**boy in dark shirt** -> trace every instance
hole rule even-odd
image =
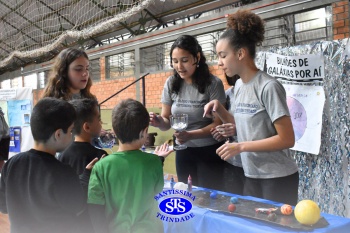
[[[90,177],[91,169],[85,174],[82,173],[86,171],[85,167],[96,158],[100,159],[103,155],[107,155],[106,151],[94,147],[91,143],[94,138],[99,136],[102,127],[100,114],[97,101],[93,99],[77,99],[69,102],[75,108],[77,116],[73,129],[73,134],[75,137],[74,142],[63,151],[58,158],[61,162],[72,167],[80,177]],[[80,216],[81,225],[80,226],[83,233],[90,233],[94,232],[88,212],[86,209]],[[88,179],[87,179],[83,188],[85,193],[85,197],[87,197]]]
[[[79,228],[79,224],[77,216],[83,211],[86,206],[84,195],[79,179],[72,168],[62,163],[55,159],[56,152],[62,151],[72,142],[72,135],[73,123],[76,118],[76,113],[72,105],[63,100],[52,98],[44,98],[38,102],[34,108],[31,116],[30,125],[34,140],[34,148],[28,151],[20,153],[9,159],[3,168],[0,183],[0,211],[4,213],[8,213],[11,225],[11,233],[48,233],[59,233],[66,232],[77,233]],[[86,167],[91,169],[92,163]]]
[[[91,143],[94,138],[99,136],[102,127],[101,123],[101,117],[100,115],[97,101],[93,99],[77,99],[69,102],[75,109],[77,116],[73,129],[73,134],[75,138],[73,143],[64,150],[60,155],[58,159],[63,163],[71,166],[75,170],[78,175],[82,175],[86,167],[91,161],[97,157],[99,160],[103,155],[107,155],[106,151],[94,147]]]

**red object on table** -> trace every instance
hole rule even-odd
[[[234,212],[236,209],[236,205],[232,204],[230,204],[228,205],[228,209],[230,212]]]

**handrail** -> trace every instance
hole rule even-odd
[[[134,81],[114,94],[103,101],[99,103],[99,107],[100,106],[104,103],[110,99],[123,91],[129,87],[142,79],[142,83],[143,99],[143,105],[146,107],[145,89],[145,77],[150,73],[146,73],[146,74],[142,76],[138,79]]]

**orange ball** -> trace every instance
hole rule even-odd
[[[228,205],[228,209],[230,212],[234,212],[236,210],[236,206],[234,204],[230,204]]]
[[[292,214],[293,210],[292,206],[288,205],[289,204],[285,204],[283,205],[282,205],[280,209],[282,214],[284,215],[288,215]]]

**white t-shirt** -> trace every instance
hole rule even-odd
[[[284,87],[274,78],[261,71],[259,71],[254,78],[247,83],[243,83],[240,78],[236,83],[234,93],[234,103],[231,107],[234,114],[237,130],[238,142],[248,141],[253,141],[268,138],[277,135],[273,122],[283,116],[290,116],[286,100],[286,93]],[[299,171],[295,161],[290,157],[288,148],[286,150],[267,152],[242,152],[241,157],[244,171],[246,176],[252,178],[275,178],[287,176]]]

